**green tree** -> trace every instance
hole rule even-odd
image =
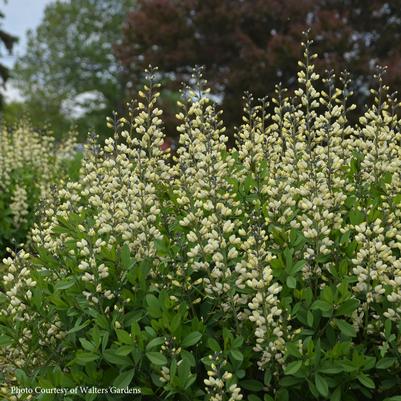
[[[18,40],[18,38],[8,33],[0,28],[0,56],[2,56],[2,51],[4,47],[11,54],[13,47]],[[0,63],[0,79],[3,86],[10,76],[10,72],[8,67],[2,63]],[[0,94],[0,106],[2,109],[3,103],[3,98]],[[4,14],[0,11],[0,19],[4,19]]]
[[[72,110],[86,117],[80,119],[80,132],[86,134],[87,130],[104,126],[104,116],[112,110],[118,107],[125,86],[121,69],[113,56],[112,45],[119,39],[122,22],[127,11],[132,5],[133,0],[70,0],[51,3],[46,7],[43,19],[37,29],[28,33],[27,48],[26,53],[17,60],[15,75],[17,85],[27,100],[26,108],[37,115],[44,116],[47,121],[56,123],[66,119],[71,121],[77,119]],[[56,124],[56,129],[61,125]]]

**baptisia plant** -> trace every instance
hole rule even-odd
[[[45,216],[32,231],[32,247],[5,259],[6,270],[1,281],[6,291],[1,296],[2,391],[6,399],[59,399],[52,394],[10,396],[11,385],[74,388],[79,385],[141,389],[138,399],[166,400],[261,401],[313,400],[401,400],[401,193],[401,136],[397,101],[383,82],[382,70],[377,72],[378,89],[372,89],[373,103],[355,127],[347,122],[353,106],[349,104],[349,77],[344,73],[338,81],[331,72],[322,80],[314,69],[309,39],[304,45],[304,61],[299,63],[298,89],[292,96],[278,85],[275,98],[254,100],[250,94],[245,97],[243,123],[236,133],[237,146],[229,151],[220,112],[212,101],[200,70],[194,71],[194,87],[184,87],[178,115],[179,146],[173,162],[159,149],[164,139],[162,112],[157,106],[159,85],[152,70],[138,101],[130,103],[128,117],[107,120],[114,133],[102,147],[92,138],[86,149],[79,182],[70,182],[48,197]],[[128,394],[68,394],[63,400],[129,400]]]
[[[52,186],[65,179],[74,168],[74,164],[79,163],[74,151],[75,141],[75,136],[72,132],[61,143],[55,143],[54,139],[50,132],[36,132],[27,121],[21,121],[18,126],[12,127],[3,126],[0,131],[0,255],[2,259],[7,253],[7,247],[18,248],[21,243],[25,243],[27,235],[35,220],[35,212],[39,203],[48,196]]]

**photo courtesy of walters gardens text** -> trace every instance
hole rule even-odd
[[[136,387],[131,387],[119,388],[114,386],[106,387],[87,386],[65,387],[58,387],[46,388],[38,387],[21,387],[13,386],[9,389],[12,395],[30,394],[34,395],[45,394],[58,394],[67,396],[67,395],[90,394],[111,394],[126,394],[137,395],[141,394],[141,389]]]

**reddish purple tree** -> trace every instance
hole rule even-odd
[[[149,64],[158,66],[162,75],[174,85],[189,79],[193,65],[205,65],[206,75],[215,94],[221,94],[226,122],[230,125],[238,123],[241,109],[241,98],[244,91],[249,90],[256,96],[273,95],[275,83],[281,82],[290,89],[294,86],[298,60],[301,56],[302,31],[310,27],[315,51],[319,54],[318,69],[322,72],[329,67],[338,72],[346,68],[351,71],[354,85],[355,100],[361,108],[367,99],[367,87],[372,85],[373,71],[376,63],[385,64],[389,67],[387,78],[393,89],[401,88],[401,0],[388,1],[378,0],[301,0],[138,0],[135,7],[127,16],[122,41],[115,46],[116,55],[126,70],[132,87],[141,82],[143,71]]]

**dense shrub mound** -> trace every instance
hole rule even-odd
[[[128,117],[108,120],[115,133],[101,148],[93,140],[87,148],[79,182],[69,182],[46,205],[46,217],[32,230],[33,251],[22,251],[4,261],[7,269],[2,280],[6,291],[1,297],[2,358],[5,362],[0,369],[8,386],[72,387],[82,385],[102,387],[139,387],[146,400],[315,400],[400,400],[401,394],[401,192],[401,137],[395,97],[389,95],[379,70],[371,108],[360,119],[358,127],[346,122],[354,107],[347,102],[349,95],[347,75],[340,78],[338,90],[331,74],[324,80],[327,90],[319,94],[313,87],[320,78],[314,71],[308,41],[298,75],[299,88],[292,97],[278,86],[273,116],[267,115],[268,99],[245,98],[243,125],[237,130],[237,149],[227,150],[221,114],[210,99],[199,71],[194,76],[195,87],[184,89],[179,122],[180,143],[174,163],[159,149],[163,141],[162,111],[157,108],[158,87],[152,74],[138,101],[131,104]],[[32,399],[125,400],[142,397],[122,394],[52,396],[43,394]]]
[[[72,135],[66,140],[56,144],[50,133],[46,134],[36,132],[27,122],[21,122],[18,126],[11,129],[4,127],[0,130],[0,258],[5,256],[7,247],[14,248],[26,240],[26,236],[34,221],[34,211],[40,200],[47,197],[51,187],[67,176],[69,167],[72,166],[69,159],[73,158],[74,137]]]

